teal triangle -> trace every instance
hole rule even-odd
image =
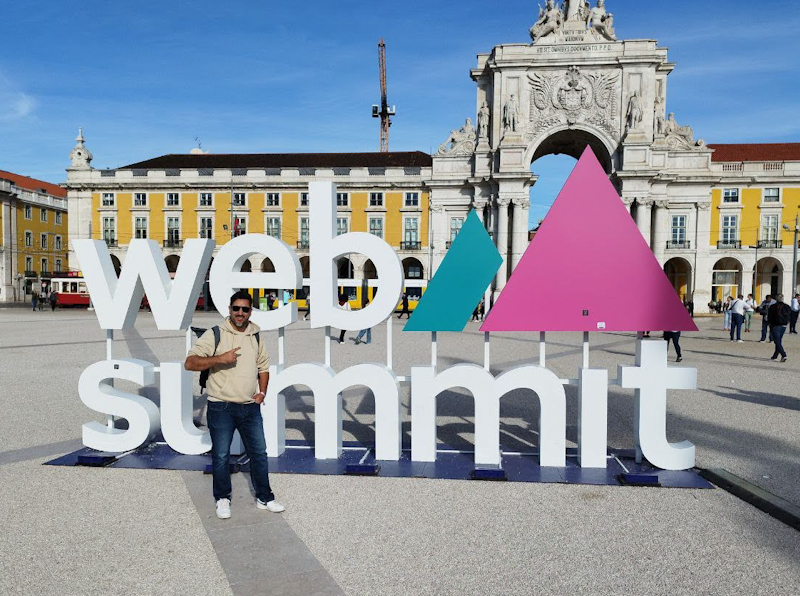
[[[405,327],[403,331],[462,331],[502,263],[502,258],[475,211],[470,211],[463,225]]]

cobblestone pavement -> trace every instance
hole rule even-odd
[[[720,490],[706,491],[287,475],[273,475],[274,489],[288,509],[278,520],[252,517],[246,484],[240,476],[234,485],[244,498],[234,503],[234,524],[225,535],[214,524],[212,499],[202,500],[203,476],[168,471],[58,468],[40,464],[79,445],[81,424],[102,417],[84,407],[77,396],[78,377],[86,366],[105,357],[105,336],[91,313],[74,309],[35,313],[23,309],[0,309],[0,501],[5,507],[0,538],[0,594],[335,594],[552,594],[800,593],[800,534]],[[717,318],[701,318],[699,333],[683,335],[684,363],[698,369],[698,391],[670,391],[668,406],[668,438],[695,442],[699,466],[724,468],[800,505],[800,340],[787,335],[788,363],[770,362],[771,348],[751,332],[744,343],[730,343]],[[141,313],[135,328],[115,335],[115,355],[157,361],[183,359],[185,338],[181,332],[158,332],[149,313]],[[538,408],[533,394],[522,391],[503,398],[501,431],[504,447],[514,449],[534,445]],[[439,398],[439,440],[465,447],[472,441],[472,404],[468,395],[453,391]],[[521,334],[492,335],[492,369],[497,373],[522,360],[538,361],[538,337]],[[483,361],[483,336],[472,322],[463,334],[439,334],[439,364]],[[609,445],[632,447],[633,392],[612,386],[609,397]],[[591,367],[615,367],[633,362],[634,338],[629,334],[592,334]],[[345,439],[371,440],[375,409],[359,388],[345,392]],[[578,334],[548,334],[547,366],[559,375],[575,377],[582,358]],[[287,331],[287,362],[323,361],[323,332],[300,322]],[[425,334],[403,334],[395,323],[394,368],[400,375],[430,360],[429,339]],[[340,369],[360,361],[385,361],[385,327],[378,327],[369,346],[333,342],[333,368]],[[306,391],[287,393],[288,438],[313,437],[313,401]],[[577,394],[568,389],[568,440],[575,444]],[[214,325],[216,315],[197,313],[194,324]],[[275,333],[263,334],[272,354],[277,348]],[[284,551],[292,556],[280,558],[263,553]],[[261,556],[263,568],[245,561]],[[411,430],[406,406],[404,432]]]

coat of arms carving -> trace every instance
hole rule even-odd
[[[617,106],[619,72],[602,72],[583,74],[577,66],[571,66],[566,73],[550,75],[535,73],[527,75],[531,85],[531,98],[530,121],[528,127],[528,135],[533,137],[550,127],[564,123],[572,126],[581,122],[589,123],[605,131],[615,139],[619,141],[619,116]]]

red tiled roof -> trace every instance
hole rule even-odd
[[[61,198],[67,198],[67,193],[66,189],[54,184],[2,170],[0,170],[0,179],[4,179],[13,182],[18,186],[27,190],[42,192]]]
[[[321,168],[344,167],[431,167],[432,157],[424,152],[412,152],[362,153],[311,153],[277,154],[169,154],[125,166],[117,169],[164,169],[217,168],[282,168],[312,167]]]
[[[708,147],[715,150],[712,156],[712,162],[739,162],[800,161],[800,143],[771,143],[769,144],[709,144]]]

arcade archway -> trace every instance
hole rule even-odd
[[[691,297],[692,293],[691,283],[692,279],[692,268],[690,263],[686,260],[682,258],[672,258],[664,264],[664,270],[673,287],[680,298],[684,301]]]

